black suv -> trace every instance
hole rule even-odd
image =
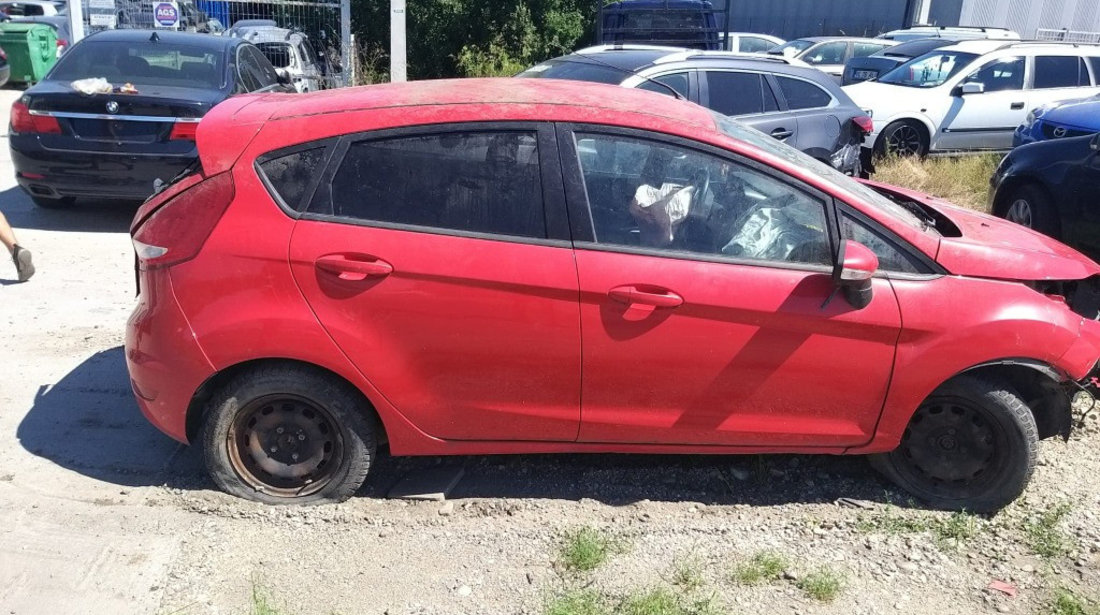
[[[523,78],[557,78],[613,84],[679,96],[728,116],[778,139],[853,176],[860,173],[860,145],[865,133],[871,130],[871,120],[840,88],[830,76],[815,69],[792,66],[785,59],[747,55],[721,51],[707,51],[640,45],[618,45],[587,48],[537,65],[516,76]]]

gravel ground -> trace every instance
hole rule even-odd
[[[246,613],[259,586],[287,613],[492,614],[541,613],[558,592],[584,586],[613,597],[673,583],[677,566],[697,572],[699,588],[674,590],[711,603],[716,613],[1044,613],[1058,588],[1100,598],[1100,438],[1094,422],[1069,442],[1043,442],[1037,476],[1023,498],[994,518],[958,517],[922,509],[875,475],[861,459],[805,456],[693,457],[593,455],[394,459],[383,453],[360,495],[343,504],[310,508],[263,507],[214,492],[195,451],[178,445],[145,423],[131,397],[121,349],[123,327],[134,300],[132,251],[125,231],[134,208],[88,203],[73,211],[39,211],[16,189],[6,147],[0,153],[0,207],[34,255],[39,272],[29,284],[13,284],[14,268],[0,262],[0,342],[5,350],[0,381],[0,613]],[[463,466],[466,474],[446,503],[390,500],[382,496],[405,474],[442,464]],[[597,570],[580,576],[563,572],[559,553],[563,535],[584,525],[614,538],[619,548]],[[735,567],[759,551],[771,551],[787,560],[786,578],[756,586],[740,585],[731,576]],[[800,579],[824,566],[843,576],[841,593],[829,604],[810,599],[799,589]],[[1000,580],[1017,589],[1014,598],[987,587]],[[1063,505],[1064,518],[1043,526],[1038,520]],[[0,105],[10,105],[19,92],[0,89]]]

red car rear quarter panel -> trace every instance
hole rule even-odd
[[[1019,283],[946,276],[929,280],[892,280],[902,312],[903,331],[898,344],[893,378],[875,440],[867,447],[851,452],[879,452],[893,449],[900,441],[902,434],[914,411],[939,385],[969,368],[1004,359],[1031,359],[1068,371],[1062,357],[1078,338],[1080,318],[1056,300],[1047,298]]]

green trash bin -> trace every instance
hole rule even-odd
[[[5,50],[11,70],[9,81],[33,84],[41,80],[57,60],[56,33],[50,26],[36,23],[8,23],[0,23],[0,47]]]

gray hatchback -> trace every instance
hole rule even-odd
[[[675,92],[684,98],[728,116],[784,142],[852,176],[860,173],[860,144],[872,121],[839,87],[830,76],[813,69],[792,66],[782,59],[715,51],[705,51],[638,45],[592,47],[539,64],[516,76],[524,78],[556,78],[613,84],[668,94]]]

